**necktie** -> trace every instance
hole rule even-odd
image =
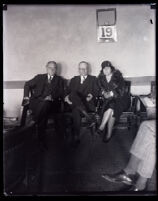
[[[49,77],[48,82],[50,85],[51,81],[51,77]]]
[[[53,77],[50,76],[48,80],[49,85],[50,84]]]
[[[83,80],[82,78],[81,83],[82,85],[85,80],[87,78],[84,76],[82,76]]]

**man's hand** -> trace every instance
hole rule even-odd
[[[70,105],[73,103],[69,100],[69,96],[67,95],[64,100],[66,102]]]
[[[93,95],[89,93],[86,98],[87,102],[91,101],[91,100],[93,97]]]
[[[29,97],[24,97],[23,100],[22,105],[25,106],[29,104]]]
[[[53,101],[51,97],[51,95],[47,96],[43,99],[46,101]]]
[[[29,97],[25,97],[22,99],[26,100],[29,100]]]

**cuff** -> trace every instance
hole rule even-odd
[[[111,90],[110,92],[110,96],[114,96],[114,94]]]

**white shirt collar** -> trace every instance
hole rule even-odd
[[[48,74],[47,75],[49,80],[50,78],[51,77],[51,81],[52,80],[54,76],[51,76]]]
[[[82,76],[81,74],[80,78],[81,76],[81,85],[87,77],[87,74],[86,76]]]
[[[86,76],[81,75],[81,79],[83,79],[83,76],[86,80],[87,76],[88,75],[84,75]]]

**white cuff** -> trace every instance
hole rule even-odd
[[[27,100],[29,99],[29,97],[25,97],[22,99]]]
[[[110,92],[110,96],[113,96],[114,94],[111,90]]]

